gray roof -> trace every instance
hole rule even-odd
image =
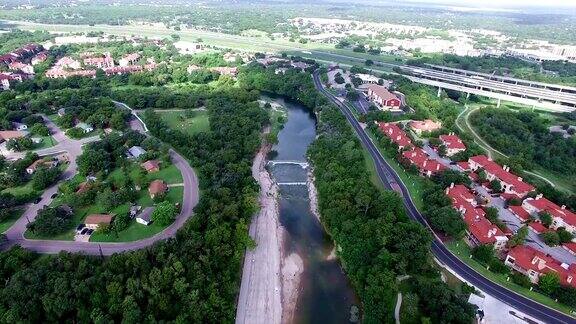
[[[75,126],[80,128],[82,128],[80,129],[86,130],[90,128],[91,128],[93,127],[86,123],[81,123],[83,122],[79,123]]]
[[[132,146],[132,147],[128,149],[128,153],[129,152],[131,156],[136,157],[138,157],[146,152],[142,147],[138,146]]]
[[[153,207],[147,207],[136,217],[139,218],[146,221],[146,222],[150,222],[151,220],[151,216],[154,209]]]

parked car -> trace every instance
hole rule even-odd
[[[51,199],[53,199],[57,197],[58,195],[58,193],[55,193],[51,195]]]
[[[39,197],[34,200],[34,204],[38,204],[42,199],[42,197]]]
[[[92,229],[88,229],[88,231],[84,234],[86,235],[90,235],[95,231]]]
[[[77,232],[80,232],[84,227],[85,229],[85,224],[79,224],[76,229]]]
[[[88,228],[84,228],[80,233],[81,235],[85,235],[89,229]]]

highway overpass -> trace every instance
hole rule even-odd
[[[445,67],[432,65],[427,65],[426,67],[404,66],[399,67],[402,74],[414,82],[425,84],[443,89],[448,89],[497,99],[519,103],[539,109],[557,112],[568,112],[576,110],[576,88],[529,81]]]

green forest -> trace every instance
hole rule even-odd
[[[169,129],[154,112],[148,111],[145,118],[152,134],[170,144],[190,160],[199,174],[202,195],[194,216],[178,233],[175,238],[142,250],[103,258],[64,253],[50,257],[38,255],[19,248],[14,248],[0,255],[0,276],[5,284],[0,293],[0,317],[2,322],[121,322],[132,323],[166,321],[191,322],[232,322],[235,314],[235,299],[238,291],[240,264],[245,247],[250,243],[247,228],[250,218],[257,208],[256,196],[257,188],[250,174],[251,160],[260,144],[259,130],[268,120],[267,114],[256,104],[257,93],[230,87],[215,90],[214,96],[205,101],[212,127],[210,131],[191,136]],[[140,97],[139,93],[132,92],[134,97]]]
[[[470,121],[479,134],[491,145],[502,152],[516,158],[517,161],[521,161],[522,167],[529,170],[536,165],[566,177],[576,180],[576,141],[575,137],[564,138],[558,133],[550,132],[548,128],[549,123],[537,113],[526,111],[517,112],[512,110],[492,108],[484,108],[470,115]]]

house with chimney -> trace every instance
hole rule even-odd
[[[455,185],[452,183],[450,187],[446,188],[446,194],[452,201],[453,208],[459,211],[468,227],[466,231],[466,241],[469,246],[474,247],[481,245],[493,245],[495,250],[503,250],[508,242],[508,238],[502,230],[488,220],[485,216],[484,210],[478,206],[474,194],[467,187],[461,184]]]
[[[450,157],[460,152],[462,152],[466,150],[466,146],[465,145],[459,137],[453,133],[451,133],[447,135],[441,135],[440,134],[439,139],[446,149],[446,156]]]
[[[405,148],[412,146],[411,140],[405,132],[395,123],[389,123],[381,122],[378,124],[380,129],[390,140],[398,145],[399,150],[403,150]]]
[[[535,190],[535,187],[523,181],[522,178],[510,172],[507,166],[502,167],[483,154],[469,158],[468,162],[471,170],[475,172],[481,169],[485,171],[488,181],[496,180],[500,182],[503,190],[509,196],[514,196],[520,198],[524,197],[529,193]]]
[[[528,198],[524,200],[521,207],[529,214],[537,217],[538,213],[545,212],[549,214],[552,218],[552,223],[550,226],[551,229],[556,230],[561,227],[565,228],[569,232],[576,236],[576,214],[568,209],[567,209],[565,205],[559,206],[546,198],[542,194],[538,194],[535,198]]]
[[[550,256],[529,246],[519,245],[509,250],[504,263],[509,267],[518,272],[523,274],[529,278],[532,283],[537,284],[541,276],[548,273],[554,273],[560,278],[560,284],[576,288],[576,264],[570,264],[562,263]]]

